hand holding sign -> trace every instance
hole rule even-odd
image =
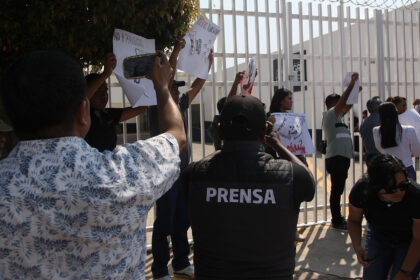
[[[271,122],[267,121],[266,124],[266,134],[264,139],[266,144],[273,149],[275,149],[275,147],[281,145],[280,137],[276,130],[273,129],[273,125]]]
[[[361,90],[361,88],[359,84],[359,74],[355,72],[348,72],[343,82],[343,88],[345,88],[353,86],[352,91],[351,91],[346,103],[347,105],[351,105],[359,103],[358,102],[358,94]]]
[[[245,75],[243,79],[241,81],[241,94],[246,94],[251,95],[252,90],[257,73],[256,62],[256,58],[254,57],[252,58],[251,58],[248,65],[248,69],[245,73]]]
[[[103,73],[107,76],[105,77],[110,77],[112,73],[115,68],[117,63],[115,54],[111,53],[107,53],[109,54],[106,54],[104,62],[104,69]]]
[[[155,59],[153,64],[151,78],[153,82],[154,86],[154,88],[158,91],[156,92],[161,92],[165,89],[168,89],[168,86],[173,70],[170,65],[167,59],[165,54],[161,51],[157,51],[157,55],[158,55]]]
[[[155,39],[147,39],[132,33],[119,29],[114,29],[113,48],[117,61],[114,73],[128,98],[132,107],[136,107],[144,105],[156,105],[156,96],[152,81],[146,78],[133,80],[124,78],[123,67],[124,59],[128,57],[150,53],[155,53]]]

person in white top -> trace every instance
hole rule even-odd
[[[416,134],[415,129],[411,126],[401,125],[398,119],[398,115],[397,110],[394,104],[390,102],[386,102],[380,105],[379,110],[381,125],[374,128],[373,133],[376,148],[382,153],[390,154],[393,155],[401,160],[407,168],[409,175],[412,179],[416,180],[416,173],[413,167],[412,156],[420,156],[420,142]]]

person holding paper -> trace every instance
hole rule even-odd
[[[130,107],[124,108],[105,108],[108,101],[108,88],[105,80],[111,75],[116,65],[116,59],[114,54],[111,53],[106,55],[104,65],[104,70],[102,74],[93,73],[86,76],[87,86],[88,86],[87,95],[89,99],[91,108],[90,112],[91,116],[91,127],[85,139],[91,146],[96,148],[101,152],[108,150],[112,150],[116,147],[117,141],[117,134],[116,127],[119,123],[132,118],[144,112],[147,107],[146,106],[142,106],[135,108]]]
[[[351,77],[351,80],[346,89],[341,96],[333,93],[327,96],[325,102],[328,111],[323,113],[322,126],[327,143],[326,152],[326,158],[325,163],[327,172],[330,174],[331,181],[330,208],[332,216],[332,225],[334,229],[347,230],[347,225],[345,220],[341,214],[340,200],[343,192],[348,174],[348,170],[350,166],[350,160],[353,156],[353,148],[350,133],[348,127],[343,120],[343,116],[351,109],[352,105],[347,104],[347,100],[358,79],[358,74],[354,73]]]
[[[277,89],[271,101],[269,113],[270,115],[268,119],[268,121],[269,121],[274,124],[276,121],[275,115],[271,115],[274,113],[285,113],[292,110],[293,100],[293,95],[291,91],[287,89],[282,88],[278,89]],[[304,154],[297,154],[299,155],[294,154],[307,166],[307,162]]]
[[[285,113],[292,110],[293,100],[293,95],[291,91],[287,89],[281,88],[277,89],[271,101],[268,121],[275,125],[276,121],[276,116],[272,113]],[[300,160],[307,166],[308,166],[306,159],[305,154],[298,154],[295,152],[291,151]],[[305,240],[305,239],[297,230],[295,239],[297,242],[301,242]],[[276,158],[278,158],[274,150],[267,146],[265,151],[271,154]],[[292,143],[292,145],[296,145],[299,143]],[[284,142],[281,143],[287,147]],[[283,139],[280,137],[280,141]]]
[[[154,279],[158,279],[162,280],[171,279],[167,266],[170,258],[169,251],[168,235],[170,235],[173,246],[173,253],[172,266],[174,271],[174,275],[186,278],[194,278],[194,266],[190,265],[188,256],[190,251],[188,242],[187,231],[190,226],[184,192],[179,178],[169,191],[156,202],[156,217],[153,228],[152,245],[153,262],[151,268]],[[178,105],[180,111],[183,118],[185,131],[187,131],[187,121],[186,113],[191,103],[200,91],[206,80],[197,77],[185,94],[181,94],[178,88],[181,84],[185,85],[185,82],[174,81],[175,70],[172,75],[170,84],[172,97]],[[179,52],[185,47],[185,40],[181,39],[175,44],[174,49],[169,60],[172,68],[176,70],[177,61]],[[149,117],[151,136],[159,132],[160,128],[157,124],[154,115],[155,108],[151,105]],[[190,157],[190,152],[187,147],[181,155],[181,173],[188,164]],[[209,58],[209,70],[213,62],[213,50],[210,51]]]
[[[17,59],[2,83],[1,97],[12,125],[20,141],[7,158],[0,161],[0,212],[2,228],[0,236],[1,252],[1,279],[145,279],[146,247],[146,226],[147,214],[157,199],[168,191],[179,175],[180,153],[185,148],[186,138],[181,115],[169,92],[168,85],[172,70],[163,52],[159,52],[153,64],[152,77],[159,109],[158,116],[162,134],[147,140],[123,145],[113,150],[102,153],[88,145],[84,138],[89,129],[90,123],[89,101],[86,95],[87,87],[80,61],[61,51],[48,50],[31,52]]]

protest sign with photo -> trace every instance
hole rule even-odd
[[[306,121],[306,117],[304,114],[290,113],[273,113],[275,120],[273,127],[279,134],[281,143],[291,152],[296,155],[309,155],[315,152],[311,137],[308,130]]]
[[[241,81],[241,94],[246,94],[251,95],[257,72],[256,62],[256,58],[252,57],[249,62],[248,67],[248,68],[245,73],[244,77]]]
[[[151,105],[156,105],[156,94],[152,81],[146,78],[138,79],[126,79],[123,74],[123,62],[125,58],[148,53],[155,53],[155,39],[147,39],[132,33],[119,29],[115,29],[113,39],[113,51],[117,59],[117,64],[114,73],[118,80],[132,107],[146,106]]]
[[[208,20],[205,16],[201,15],[194,24],[190,32],[184,37],[186,44],[179,54],[177,66],[178,69],[202,79],[208,79],[209,61],[208,57],[218,34],[221,30],[221,28]]]

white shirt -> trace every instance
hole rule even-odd
[[[6,159],[0,161],[0,270],[2,279],[145,279],[146,235],[146,222],[147,214],[154,202],[168,190],[179,175],[179,148],[176,140],[171,134],[163,134],[156,137],[117,147],[114,151],[106,151],[102,153],[88,145],[81,137],[69,137],[19,142]]]
[[[414,165],[413,164],[411,156],[420,156],[420,142],[416,134],[415,129],[411,126],[402,125],[402,130],[401,141],[396,136],[396,139],[398,146],[393,147],[389,148],[382,148],[381,144],[381,140],[380,127],[378,126],[373,128],[373,135],[375,143],[376,148],[382,153],[390,154],[400,159],[406,167]]]
[[[417,136],[420,140],[420,114],[414,109],[410,109],[399,115],[399,118],[400,124],[409,126],[413,126],[417,134]]]

